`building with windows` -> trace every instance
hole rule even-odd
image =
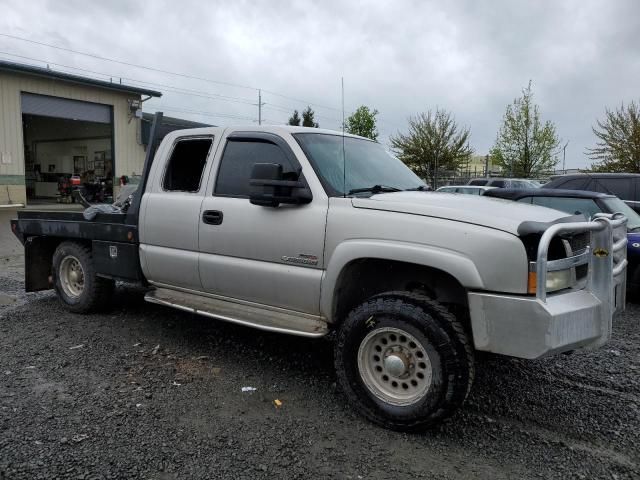
[[[142,103],[149,98],[162,96],[160,92],[114,82],[102,81],[28,65],[0,61],[0,205],[15,204],[26,204],[32,201],[55,200],[61,179],[77,176],[88,182],[116,183],[118,177],[139,175],[142,171],[145,155],[145,143],[143,135]]]

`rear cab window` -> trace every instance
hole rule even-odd
[[[187,192],[191,193],[198,192],[201,186],[203,173],[213,142],[213,137],[196,137],[192,138],[183,138],[178,140],[174,145],[171,154],[167,163],[162,183],[163,190],[169,192]]]

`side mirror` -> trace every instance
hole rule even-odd
[[[282,165],[269,163],[256,163],[253,167],[250,179],[250,203],[255,205],[276,207],[280,204],[304,204],[309,203],[312,199],[312,195],[308,186],[304,180],[297,179],[285,179]]]

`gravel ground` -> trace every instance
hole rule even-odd
[[[480,357],[476,382],[465,407],[442,426],[422,434],[401,434],[374,427],[352,412],[334,383],[331,339],[311,340],[266,333],[194,316],[142,302],[140,295],[119,291],[110,313],[84,316],[65,313],[51,292],[24,295],[21,251],[5,229],[6,219],[0,212],[0,479],[37,478],[109,479],[114,478],[176,479],[189,478],[419,478],[442,479],[491,478],[593,478],[616,479],[640,478],[640,307],[632,305],[615,321],[613,341],[600,351],[535,361]],[[246,385],[257,389],[252,392],[241,392]]]

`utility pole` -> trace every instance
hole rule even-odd
[[[488,178],[489,176],[489,157],[488,153],[485,157],[485,177]]]
[[[261,89],[258,89],[258,103],[253,105],[258,105],[258,124],[261,125],[262,119],[262,107],[266,104],[262,102],[261,95]]]
[[[566,174],[566,168],[565,164],[566,156],[566,149],[569,143],[569,141],[567,141],[563,148],[563,174]]]

